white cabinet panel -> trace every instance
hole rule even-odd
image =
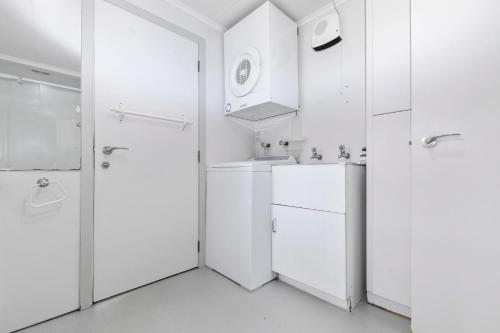
[[[284,275],[295,280],[325,292],[341,299],[346,299],[346,270],[345,215],[333,213],[273,205],[273,219],[275,219],[275,231],[273,235],[273,271]]]
[[[271,268],[271,172],[236,171],[244,168],[225,169],[213,167],[209,167],[207,174],[206,265],[224,275],[249,290],[253,290],[275,278]]]
[[[76,310],[79,306],[79,278],[80,230],[79,216],[80,210],[80,171],[21,171],[19,172],[0,172],[0,332],[11,332],[61,315]],[[43,203],[60,198],[61,192],[52,184],[45,188],[31,188],[42,177],[59,182],[66,191],[66,199],[62,202],[37,208],[30,206],[32,191],[34,203]]]
[[[210,170],[207,177],[207,211],[206,252],[206,264],[210,267],[251,290],[251,259],[253,215],[252,178],[253,174],[249,172],[217,172]]]
[[[396,308],[388,309],[409,316],[410,296],[410,241],[411,237],[410,212],[410,149],[409,141],[411,136],[411,111],[397,113],[372,117],[372,131],[369,149],[368,177],[369,191],[369,210],[367,230],[368,258],[368,283],[369,301],[388,308],[369,298],[371,294],[397,304]]]
[[[410,0],[369,0],[367,4],[367,54],[368,90],[368,106],[372,114],[380,114],[411,109],[411,63],[410,40]]]
[[[273,204],[306,208],[341,213],[345,213],[345,165],[339,164],[333,165],[309,165],[273,166]]]
[[[412,214],[412,331],[416,333],[437,332],[467,333],[474,332],[499,332],[500,286],[500,220],[499,216],[500,200],[500,157],[498,145],[500,141],[500,65],[499,21],[500,2],[495,0],[480,1],[428,0],[412,0],[412,25],[413,89],[413,105],[412,132],[414,145],[412,151]],[[443,138],[432,148],[425,148],[420,141],[423,137],[460,132],[462,136]]]

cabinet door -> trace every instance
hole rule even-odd
[[[434,332],[468,333],[473,332],[499,332],[500,282],[500,157],[498,145],[500,141],[500,65],[500,46],[498,34],[500,30],[500,1],[494,0],[473,1],[435,0],[412,0],[412,23],[415,28],[412,33],[413,81],[413,108],[412,131],[414,146],[412,151],[412,220],[412,330],[417,333]],[[440,139],[433,148],[424,147],[420,141],[425,137],[452,133],[463,134]]]
[[[273,271],[317,289],[342,299],[346,299],[345,215],[334,213],[273,205],[273,215],[274,223],[272,261]]]
[[[399,304],[408,308],[402,314],[409,315],[410,295],[410,241],[411,237],[410,228],[410,158],[411,154],[409,142],[411,134],[411,111],[397,113],[372,117],[372,130],[369,148],[368,179],[369,207],[367,231],[368,253],[368,291],[375,295]],[[393,312],[403,312],[397,308],[391,308]]]
[[[340,213],[345,213],[345,199],[346,189],[345,185],[346,173],[346,165],[336,164],[328,165],[292,165],[274,166],[272,179],[273,187],[272,204],[288,206]]]
[[[410,62],[411,58],[410,43],[410,0],[368,0],[367,5],[367,44],[368,106],[371,114],[381,114],[411,109],[411,69]]]

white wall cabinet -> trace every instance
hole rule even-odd
[[[372,131],[369,148],[368,179],[368,194],[367,247],[367,278],[368,298],[369,302],[409,317],[410,313],[410,245],[411,235],[410,212],[411,208],[410,193],[411,148],[409,144],[411,137],[411,111],[405,111],[392,114],[381,115],[372,117],[371,127]]]
[[[411,64],[410,57],[411,53],[410,44],[410,0],[367,0],[367,72],[368,102],[369,114],[375,115],[407,110],[411,109]]]
[[[365,208],[365,166],[350,164],[331,164],[329,165],[307,165],[277,166],[273,167],[273,209],[272,267],[281,280],[347,310],[351,310],[364,296],[365,290]]]

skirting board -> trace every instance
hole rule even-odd
[[[368,291],[367,296],[367,300],[369,304],[372,304],[387,310],[406,317],[411,318],[411,308],[407,306],[401,304],[387,299],[383,297],[376,295]]]
[[[350,301],[342,299],[329,294],[317,289],[304,284],[300,282],[280,274],[278,275],[278,279],[294,287],[314,296],[334,305],[343,309],[347,311],[352,311],[357,304],[362,300],[360,299],[354,300],[354,299]]]

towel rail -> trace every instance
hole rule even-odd
[[[185,128],[193,123],[192,121],[186,119],[183,114],[180,119],[165,117],[155,116],[142,113],[134,112],[124,109],[121,102],[118,108],[110,108],[110,111],[118,115],[120,122],[122,122],[125,116],[129,115],[146,118],[170,122],[179,124],[182,126],[182,130],[185,130]]]
[[[39,208],[55,204],[63,201],[66,200],[67,196],[66,190],[64,188],[58,181],[50,181],[49,179],[45,178],[40,178],[37,182],[37,184],[33,185],[32,186],[30,197],[30,202],[31,206],[35,208]],[[34,202],[33,189],[36,188],[47,188],[50,184],[54,184],[58,187],[62,194],[62,197],[59,198],[55,200],[50,201],[43,203],[36,203]]]

